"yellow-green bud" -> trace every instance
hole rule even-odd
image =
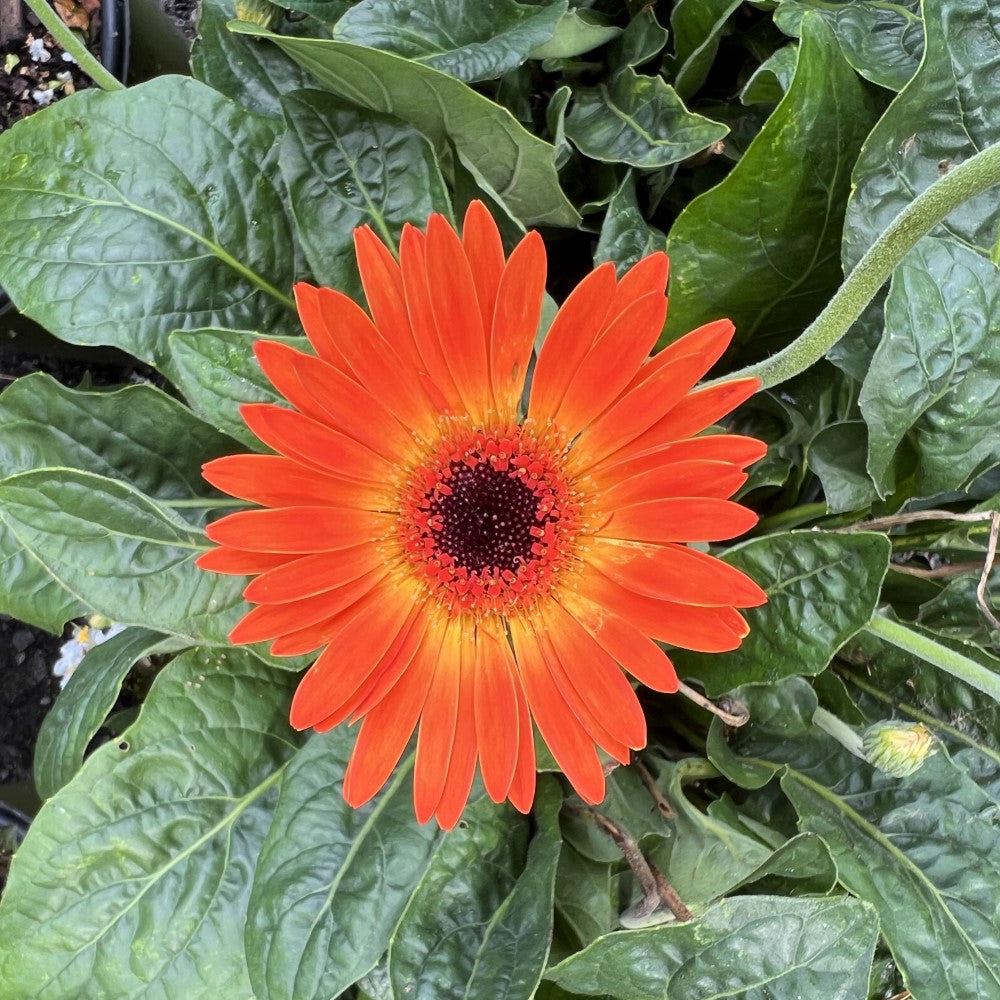
[[[252,23],[268,30],[272,29],[282,17],[284,8],[267,0],[236,0],[235,7],[235,12],[237,19]]]
[[[908,776],[921,767],[925,760],[937,751],[937,740],[929,729],[922,724],[888,721],[874,724],[865,731],[862,738],[864,752],[867,760],[878,769],[889,776],[900,778]]]

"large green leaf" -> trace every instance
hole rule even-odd
[[[117,622],[156,629],[195,642],[226,644],[227,635],[246,608],[241,596],[244,579],[205,572],[195,566],[192,559],[208,546],[201,531],[187,524],[167,507],[119,480],[67,468],[45,468],[0,479],[0,517],[19,542],[84,606]]]
[[[787,33],[797,37],[801,32],[802,18],[812,10],[827,20],[837,37],[848,61],[866,79],[897,92],[914,76],[923,48],[923,33],[918,0],[903,0],[899,2],[884,2],[876,0],[780,0],[775,16],[775,24]]]
[[[34,762],[34,781],[42,799],[50,798],[72,779],[81,767],[87,747],[113,707],[127,674],[138,660],[153,653],[175,649],[177,643],[160,633],[145,629],[126,629],[86,653],[47,715],[38,734]]]
[[[866,904],[849,898],[803,899],[763,896],[723,899],[695,921],[609,934],[552,968],[546,976],[573,993],[607,994],[620,1000],[787,1000],[819,998],[826,1000],[856,1000],[867,995],[868,974],[878,930],[874,911]]]
[[[1000,462],[1000,436],[996,432],[1000,393],[1000,342],[995,334],[1000,322],[1000,269],[981,253],[946,237],[926,237],[906,256],[894,274],[885,307],[885,333],[874,354],[860,394],[860,407],[868,427],[868,470],[883,495],[893,490],[892,461],[902,440],[909,439],[918,457],[915,478],[916,491],[923,496],[962,488],[978,474]]]
[[[194,1000],[245,1000],[253,995],[244,957],[243,930],[252,870],[270,819],[273,795],[295,746],[286,720],[289,677],[240,652],[221,654],[195,650],[176,659],[158,676],[138,719],[119,742],[98,749],[75,778],[43,807],[13,862],[0,910],[0,992],[6,997],[65,1000],[104,996],[118,1000],[171,996]]]
[[[726,315],[735,322],[741,356],[758,359],[785,345],[813,319],[842,280],[840,261],[840,224],[850,185],[850,168],[876,113],[876,103],[845,61],[831,30],[818,18],[806,18],[795,75],[787,93],[736,166],[720,184],[688,203],[667,237],[672,269],[667,335],[670,341],[704,322]]]
[[[338,40],[391,52],[449,74],[468,83],[497,78],[521,65],[535,49],[550,41],[567,8],[567,0],[548,0],[524,5],[513,0],[496,0],[486,5],[477,0],[364,0],[345,13],[337,23],[334,35]]]
[[[199,7],[198,34],[191,51],[191,66],[194,77],[243,105],[250,111],[280,120],[283,116],[280,101],[282,95],[315,85],[312,77],[289,56],[272,46],[260,44],[251,39],[233,34],[225,27],[235,15],[235,0],[203,0]]]
[[[312,736],[288,768],[256,869],[247,920],[246,943],[251,977],[259,1000],[322,1000],[339,994],[370,970],[383,954],[402,911],[440,844],[441,834],[434,824],[420,826],[414,820],[410,784],[411,761],[400,769],[384,791],[372,802],[357,811],[345,804],[340,788],[357,733],[343,726],[331,732]]]
[[[821,481],[828,509],[832,513],[866,509],[875,500],[877,493],[864,463],[868,442],[868,429],[862,420],[849,420],[831,423],[822,429],[809,443],[808,462],[811,469]]]
[[[279,162],[304,250],[317,282],[359,296],[361,291],[352,235],[356,227],[369,224],[382,239],[395,248],[404,222],[423,226],[432,212],[452,213],[449,197],[431,143],[413,128],[393,118],[370,111],[362,111],[324,92],[305,90],[287,96],[281,101],[288,128],[282,143]]]
[[[200,417],[226,434],[255,450],[263,450],[263,445],[248,428],[239,413],[241,404],[251,402],[278,402],[281,398],[263,373],[253,354],[253,344],[260,339],[275,340],[308,352],[312,349],[304,337],[278,337],[247,331],[212,329],[174,331],[169,337],[170,357],[167,369],[168,375]]]
[[[758,787],[754,774],[781,775],[781,788],[796,807],[801,828],[822,836],[837,863],[841,883],[877,909],[882,930],[915,1000],[964,1000],[968,997],[1000,995],[1000,918],[995,906],[982,904],[1000,894],[1000,833],[994,820],[998,804],[994,789],[982,788],[942,750],[907,779],[890,778],[856,759],[811,722],[817,697],[802,679],[792,678],[769,688],[743,689],[739,694],[748,702],[752,721],[735,735],[734,752],[716,739],[712,760],[736,781]]]
[[[553,147],[524,130],[509,112],[480,95],[455,78],[390,53],[334,40],[293,38],[270,33],[243,22],[233,22],[231,31],[268,38],[337,94],[361,107],[395,116],[421,130],[441,153],[449,143],[486,178],[522,222],[574,226],[579,217],[559,186],[553,162]]]
[[[706,654],[675,649],[671,654],[681,674],[699,679],[710,696],[720,695],[741,685],[769,683],[791,675],[810,675],[822,671],[840,646],[869,622],[878,602],[881,584],[887,570],[890,551],[888,539],[882,534],[805,531],[770,535],[733,548],[726,553],[724,560],[743,570],[760,583],[768,593],[768,604],[747,613],[752,631],[737,650],[728,653]]]
[[[560,845],[558,814],[561,797],[554,779],[541,779],[536,807],[541,828],[525,855],[526,825],[508,806],[497,807],[484,796],[468,809],[459,825],[446,838],[404,912],[389,949],[388,972],[394,997],[411,997],[415,1000],[446,1000],[453,997],[471,1000],[529,1000],[538,985],[550,942],[555,871]]]
[[[718,49],[720,38],[730,17],[740,5],[743,0],[678,0],[671,13],[670,20],[674,42],[673,64],[674,70],[674,87],[682,98],[687,99],[700,88],[705,81]]]
[[[665,236],[646,221],[638,203],[635,177],[630,169],[609,202],[594,255],[595,265],[611,259],[621,274],[642,258],[656,251],[663,251],[665,244]]]
[[[581,152],[594,159],[611,163],[623,162],[636,167],[651,169],[674,164],[707,148],[724,137],[729,130],[726,126],[689,111],[673,89],[661,77],[640,75],[626,67],[609,81],[592,88],[578,88],[573,93],[573,103],[565,122],[565,134]]]
[[[1000,356],[993,333],[1000,302],[997,297],[998,270],[993,263],[1000,213],[995,192],[989,191],[964,203],[907,255],[894,276],[885,307],[884,335],[873,356],[865,344],[852,345],[849,352],[870,361],[862,393],[862,411],[870,430],[869,469],[882,493],[891,488],[885,473],[898,444],[905,438],[917,453],[916,486],[922,495],[963,487],[976,473],[1000,460],[993,414],[1000,396]],[[848,209],[843,257],[850,268],[895,215],[950,167],[998,140],[1000,120],[1000,13],[976,0],[957,0],[946,5],[928,4],[925,13],[927,47],[918,72],[887,111],[866,142],[854,172],[855,191]]]
[[[114,392],[87,392],[65,388],[51,378],[39,374],[17,380],[0,396],[0,477],[45,466],[60,466],[87,470],[132,484],[142,491],[167,500],[215,494],[200,476],[200,462],[232,450],[232,443],[192,416],[191,412],[159,390],[149,386],[134,386]],[[62,585],[5,524],[0,523],[0,607],[4,612],[58,634],[67,620],[96,610]]]
[[[83,91],[0,136],[0,281],[20,310],[72,343],[114,345],[156,365],[163,363],[168,333],[175,328],[211,325],[286,330],[294,320],[288,295],[296,266],[295,239],[277,178],[276,136],[273,122],[253,115],[196,80],[167,76],[118,92]]]

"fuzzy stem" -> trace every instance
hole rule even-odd
[[[62,49],[73,57],[83,72],[87,74],[98,86],[107,91],[124,89],[124,85],[99,62],[45,0],[25,0],[25,2]]]
[[[867,626],[867,631],[894,646],[907,652],[941,669],[1000,702],[1000,676],[977,662],[934,641],[897,622],[876,613]]]
[[[814,724],[832,737],[853,755],[862,759],[866,759],[862,744],[862,738],[854,729],[838,717],[821,707],[817,707],[814,712],[813,719]]]
[[[763,388],[770,388],[800,374],[823,357],[846,333],[890,276],[906,253],[953,210],[978,194],[1000,182],[1000,142],[979,152],[952,169],[928,187],[900,212],[864,255],[824,309],[796,341],[766,360],[726,376],[726,380],[751,376],[760,377]]]

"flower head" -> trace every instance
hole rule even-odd
[[[417,818],[452,827],[465,806],[478,762],[487,794],[527,812],[535,785],[533,723],[581,797],[595,804],[605,796],[598,746],[623,763],[647,741],[644,714],[623,669],[656,691],[676,691],[674,666],[655,640],[704,652],[734,649],[749,630],[738,610],[766,600],[758,585],[736,569],[687,544],[740,536],[756,522],[755,514],[728,499],[746,479],[744,468],[764,454],[763,443],[729,434],[695,436],[751,395],[758,383],[749,378],[690,391],[730,343],[732,324],[724,320],[702,327],[647,360],[665,322],[667,258],[653,253],[621,278],[605,263],[584,279],[559,310],[536,361],[526,412],[521,403],[542,306],[546,263],[541,238],[530,232],[505,259],[497,227],[481,203],[470,205],[460,237],[442,216],[431,216],[425,233],[409,226],[402,233],[398,261],[367,227],[354,235],[370,315],[340,291],[297,285],[299,312],[315,356],[266,340],[255,345],[260,365],[291,407],[257,403],[241,409],[249,428],[277,454],[233,455],[208,463],[204,476],[219,489],[262,506],[223,517],[206,530],[218,547],[199,557],[202,568],[254,576],[244,594],[255,606],[230,634],[237,644],[269,640],[276,656],[322,651],[299,685],[290,711],[293,726],[325,731],[347,720],[362,722],[342,791],[355,807],[381,789],[418,725],[414,789]]]
[[[928,758],[936,753],[938,745],[933,733],[923,724],[892,720],[877,723],[869,727],[862,736],[864,755],[871,764],[888,776],[898,778],[906,777],[918,770]]]

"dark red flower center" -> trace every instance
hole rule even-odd
[[[548,589],[553,575],[576,535],[579,503],[571,497],[557,463],[550,452],[518,427],[462,434],[444,441],[437,453],[411,476],[403,495],[400,533],[407,557],[419,567],[430,590],[455,610],[496,611],[506,609]]]

